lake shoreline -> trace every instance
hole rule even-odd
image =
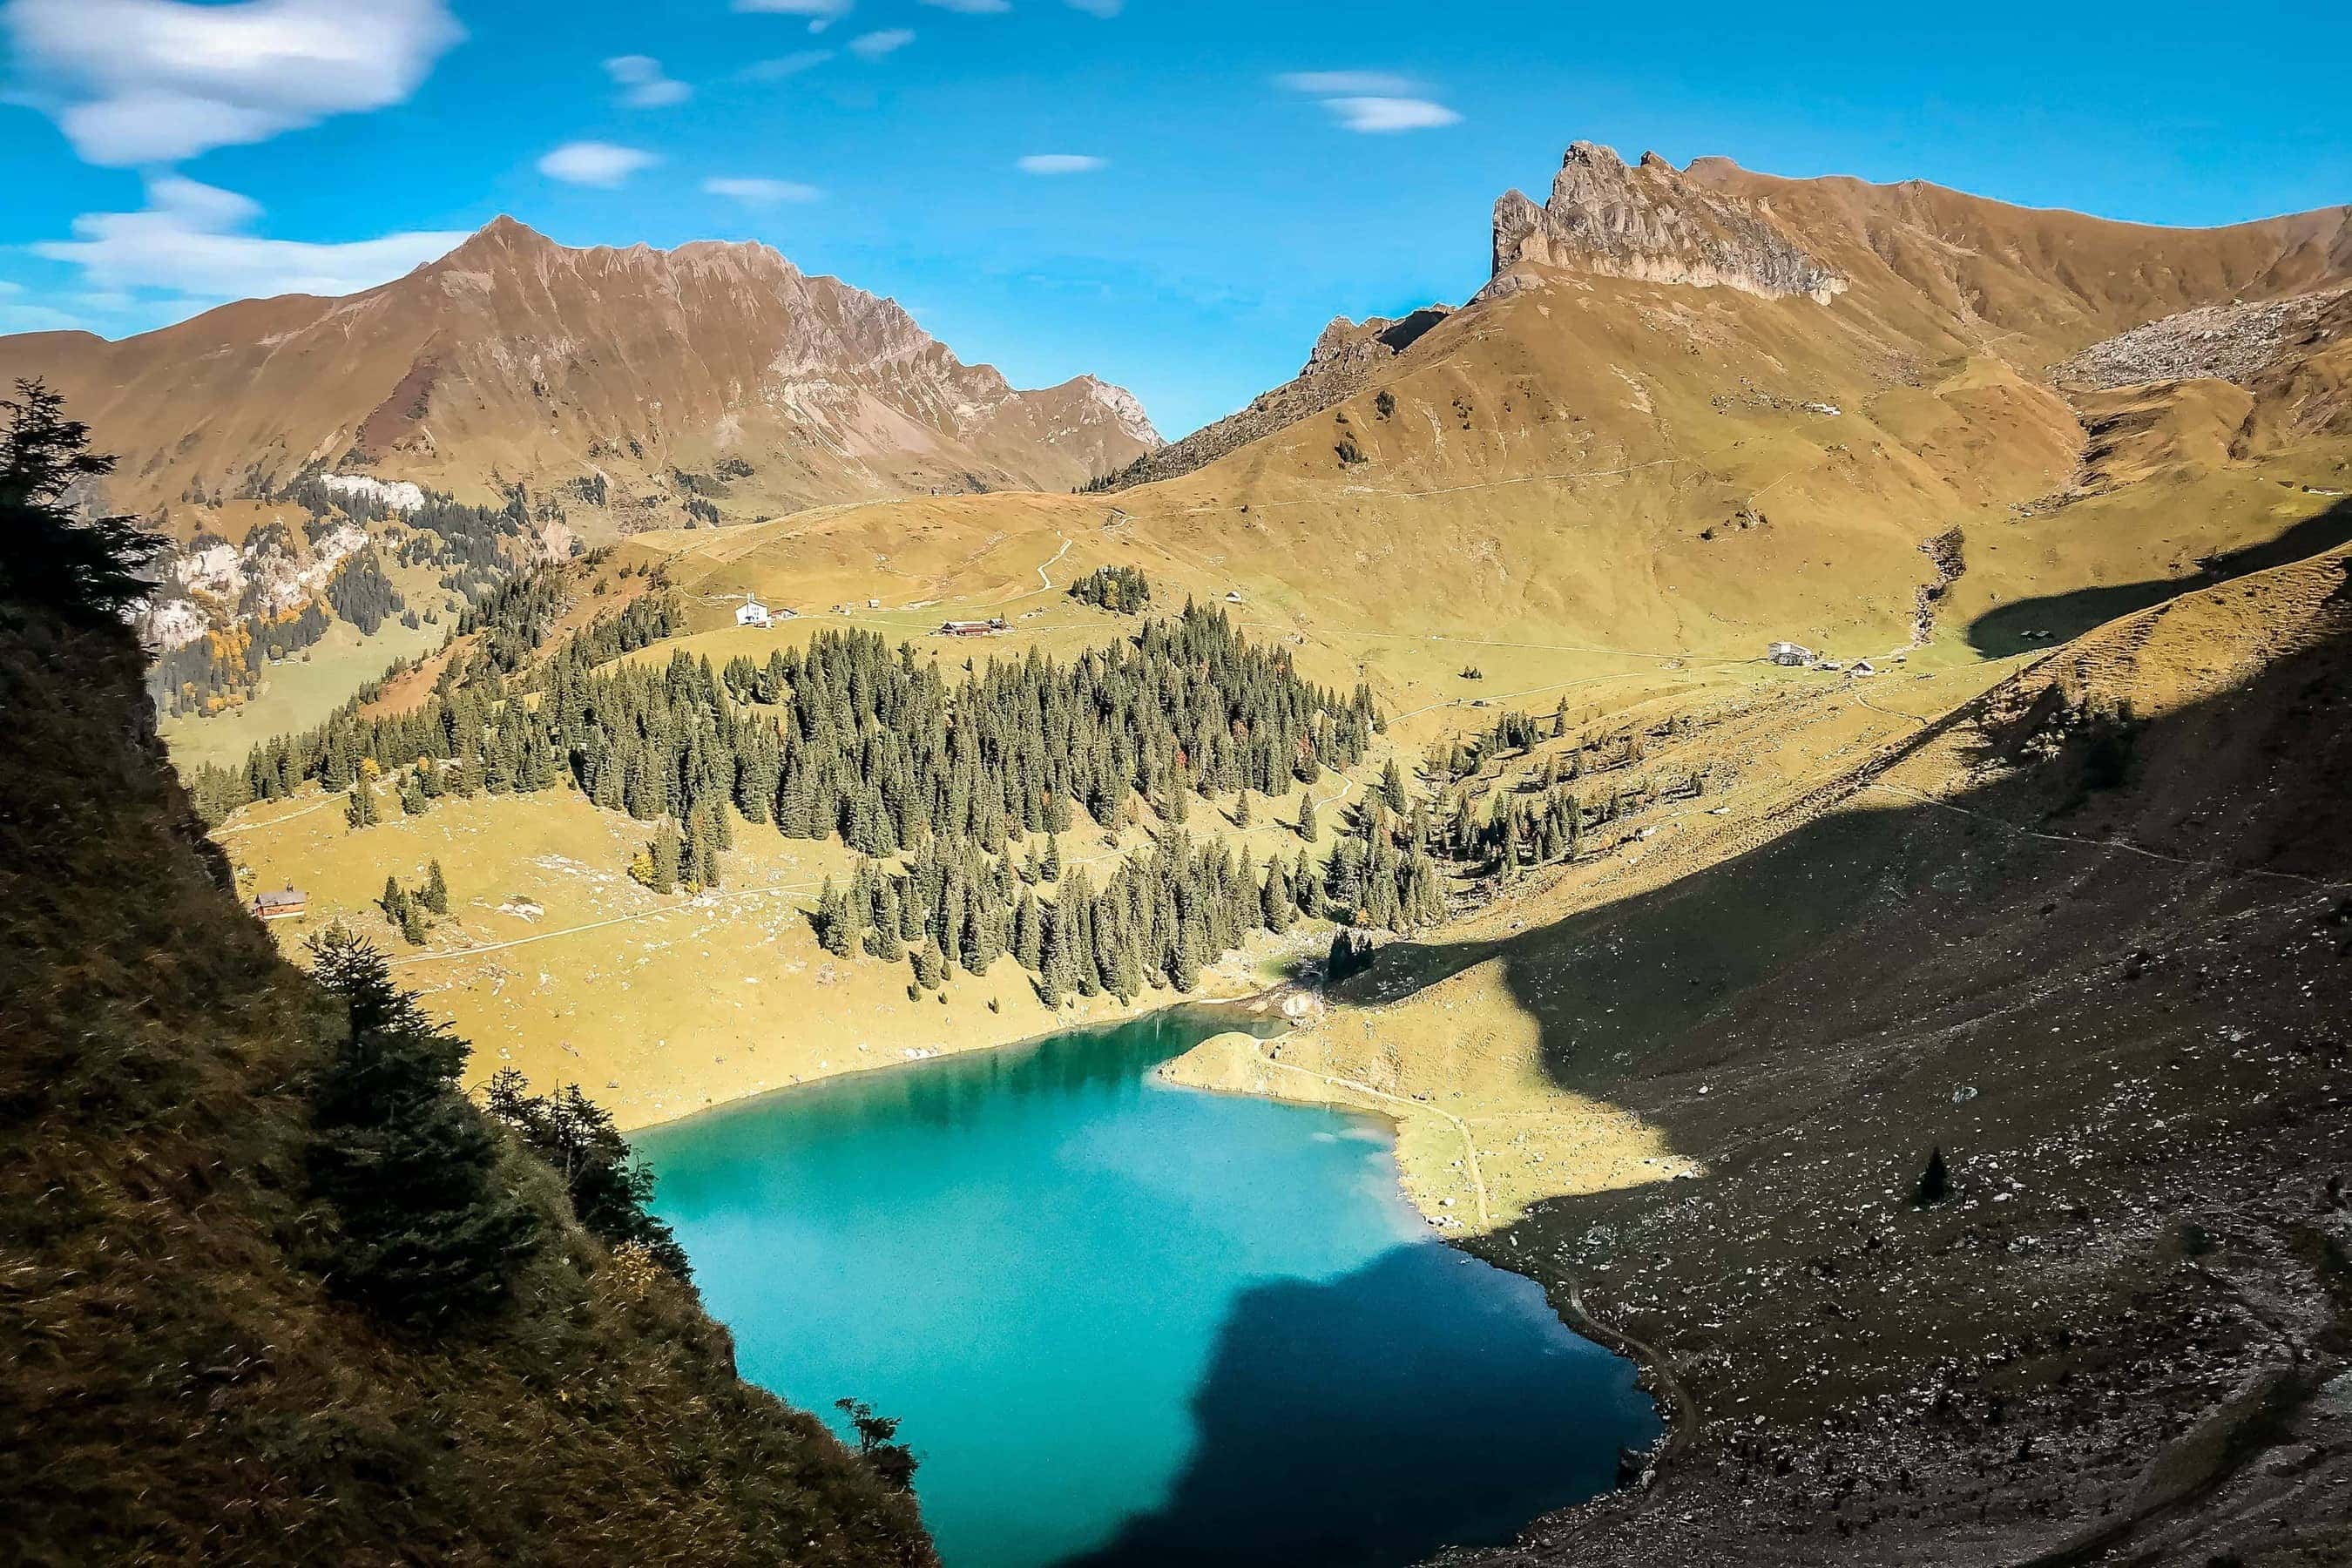
[[[1386,1121],[1398,1134],[1393,1152],[1399,1188],[1427,1225],[1431,1237],[1484,1263],[1528,1279],[1542,1291],[1548,1305],[1566,1329],[1634,1364],[1639,1384],[1657,1406],[1666,1428],[1647,1456],[1639,1485],[1648,1488],[1667,1461],[1684,1452],[1696,1433],[1697,1407],[1662,1352],[1644,1342],[1593,1317],[1583,1306],[1578,1283],[1571,1276],[1541,1274],[1514,1255],[1517,1249],[1482,1244],[1508,1227],[1465,1235],[1452,1233],[1444,1223],[1452,1215],[1431,1207],[1423,1195],[1428,1189],[1412,1181],[1404,1153],[1407,1122],[1395,1097],[1287,1063],[1269,1062],[1260,1052],[1294,1037],[1289,1031],[1262,1039],[1235,1032],[1213,1037],[1151,1070],[1154,1080],[1196,1092],[1266,1100],[1291,1104],[1336,1106]],[[1262,1071],[1245,1081],[1234,1071],[1243,1047],[1257,1067],[1287,1067],[1334,1091],[1318,1096],[1279,1087]],[[1444,1116],[1430,1107],[1424,1115]]]

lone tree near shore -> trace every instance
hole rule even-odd
[[[1932,1148],[1926,1166],[1918,1181],[1915,1196],[1915,1206],[1921,1208],[1932,1207],[1949,1195],[1949,1180],[1944,1158],[1939,1145]]]

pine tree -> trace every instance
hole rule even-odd
[[[1240,793],[1236,805],[1235,825],[1240,829],[1246,832],[1252,826],[1251,789],[1244,787]]]
[[[312,1190],[331,1205],[340,1224],[330,1247],[329,1279],[336,1288],[396,1321],[426,1323],[493,1308],[506,1297],[514,1271],[538,1244],[538,1216],[494,1180],[498,1144],[488,1124],[457,1088],[469,1050],[466,1043],[425,1017],[412,995],[393,986],[383,953],[339,926],[308,943],[316,980],[338,1004],[347,1024],[313,1084],[310,1174]]]
[[[1038,901],[1033,892],[1024,890],[1015,911],[1013,949],[1016,960],[1024,968],[1032,972],[1043,972],[1045,951],[1044,924]]]
[[[412,945],[422,945],[426,940],[428,930],[422,909],[412,900],[404,902],[399,923],[403,938]]]
[[[1943,1201],[1949,1194],[1950,1188],[1948,1169],[1938,1144],[1933,1147],[1925,1168],[1917,1183],[1915,1194],[1915,1206],[1921,1208],[1930,1207]]]
[[[1061,879],[1064,864],[1057,835],[1049,837],[1046,851],[1041,866],[1041,874],[1045,883],[1058,883]]]
[[[433,914],[446,916],[449,910],[449,892],[442,866],[436,858],[429,864],[428,875],[425,889],[419,896],[425,908]]]
[[[383,889],[377,901],[380,909],[389,921],[398,927],[404,922],[409,906],[408,895],[399,884],[395,877],[388,876]]]
[[[1391,811],[1402,815],[1407,808],[1407,799],[1404,783],[1396,761],[1391,756],[1384,768],[1381,787],[1381,797]]]
[[[681,870],[682,842],[673,825],[664,822],[656,830],[649,845],[652,870],[651,889],[656,893],[667,894],[675,889]]]
[[[404,815],[411,816],[423,816],[429,808],[430,803],[424,792],[415,773],[412,772],[404,782],[399,797]]]
[[[669,1226],[647,1210],[656,1184],[653,1172],[637,1158],[606,1110],[588,1099],[577,1085],[568,1085],[549,1099],[530,1095],[519,1070],[505,1067],[493,1076],[485,1099],[488,1114],[513,1128],[530,1149],[562,1180],[578,1221],[609,1247],[637,1246],[683,1284],[691,1280],[691,1266]]]
[[[1311,845],[1316,842],[1318,833],[1315,804],[1310,791],[1303,795],[1298,816],[1297,831],[1302,842]]]
[[[945,985],[948,969],[946,955],[933,935],[920,947],[914,951],[911,961],[917,985],[926,990],[938,990]]]
[[[79,518],[68,499],[80,485],[114,471],[116,458],[89,451],[87,426],[63,417],[64,400],[38,380],[19,380],[16,400],[0,400],[0,535],[8,544],[0,554],[0,595],[23,602],[44,603],[79,621],[107,623],[151,592],[142,569],[163,547],[163,540],[142,530],[129,517]]]
[[[345,813],[347,824],[356,829],[374,825],[379,819],[379,809],[368,782],[363,779],[352,787]]]
[[[823,949],[837,957],[849,958],[855,953],[857,936],[847,897],[828,876],[822,887],[815,919],[816,933]]]

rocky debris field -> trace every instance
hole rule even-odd
[[[2243,383],[2252,379],[2317,325],[2327,308],[2348,292],[2341,288],[2280,300],[2210,306],[2165,317],[2095,344],[2049,368],[2049,375],[2061,385],[2088,390],[2105,390],[2153,382],[2208,378]]]

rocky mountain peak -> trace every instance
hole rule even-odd
[[[1493,293],[1512,291],[1525,277],[1522,263],[1655,282],[1730,287],[1768,298],[1805,296],[1825,304],[1846,286],[1845,280],[1810,255],[1758,205],[1705,188],[1654,152],[1630,168],[1612,148],[1580,140],[1569,147],[1547,203],[1540,205],[1516,189],[1501,197],[1495,210]]]

